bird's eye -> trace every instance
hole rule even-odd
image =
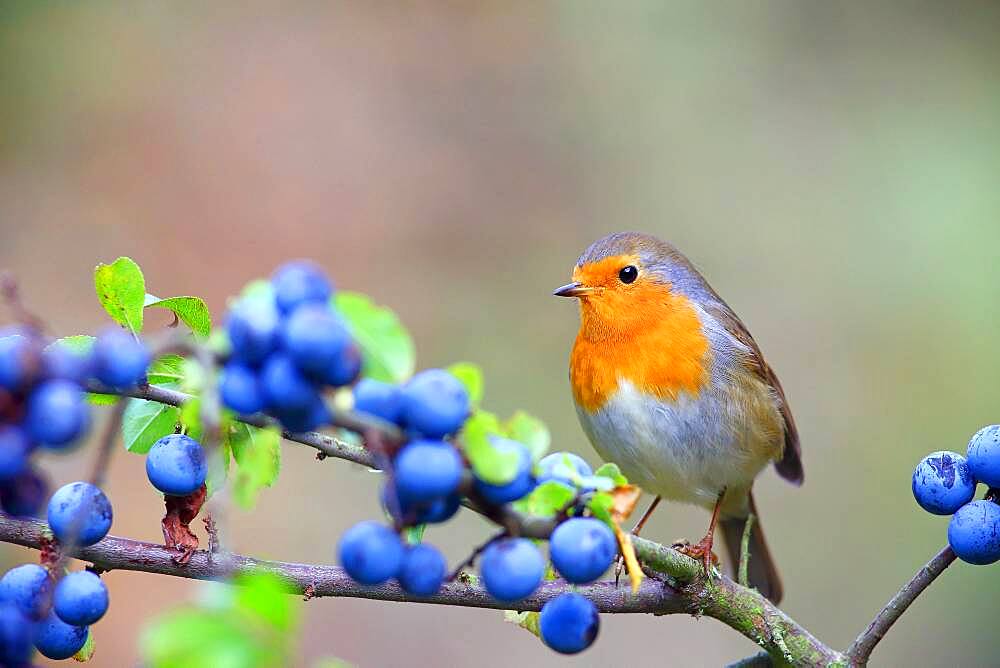
[[[626,284],[630,284],[634,282],[638,276],[638,271],[636,267],[631,265],[628,265],[620,270],[619,277],[622,282]]]

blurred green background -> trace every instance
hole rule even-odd
[[[415,336],[422,366],[477,360],[487,373],[487,405],[504,415],[522,406],[548,421],[558,445],[597,461],[576,422],[567,384],[567,358],[578,322],[573,304],[550,297],[587,244],[608,232],[635,229],[663,236],[687,253],[750,327],[784,384],[802,434],[807,483],[795,490],[769,471],[758,482],[758,503],[786,581],[785,609],[824,640],[844,649],[895,589],[944,543],[947,520],[919,511],[908,489],[913,464],[928,451],[958,449],[983,424],[1000,421],[1000,77],[1000,8],[994,3],[438,3],[64,3],[7,1],[0,10],[0,262],[20,276],[27,301],[60,333],[93,332],[107,323],[92,291],[94,264],[129,254],[143,266],[152,293],[203,295],[219,317],[230,294],[286,259],[307,255],[321,261],[340,283],[396,308]],[[321,598],[304,605],[303,661],[330,654],[363,665],[569,665],[496,612]],[[283,475],[253,513],[229,512],[231,547],[261,557],[332,563],[337,536],[355,521],[377,515],[375,476],[338,461],[317,462],[305,448],[286,444]],[[958,564],[922,597],[875,652],[875,665],[988,665],[997,663],[998,570]],[[751,643],[711,619],[605,615],[601,639],[575,665],[720,665],[756,651]],[[197,583],[113,571],[111,611],[95,629],[98,666],[136,665],[138,630],[150,614],[198,595]],[[158,541],[160,501],[145,479],[141,458],[120,451],[108,490],[117,511],[113,533]],[[663,540],[701,536],[708,515],[686,506],[659,511],[647,534]],[[488,530],[482,521],[468,515],[427,535],[455,560]],[[56,484],[77,479],[92,449],[44,461]],[[24,550],[4,547],[5,563],[35,557]]]

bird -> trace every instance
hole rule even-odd
[[[749,514],[755,517],[748,542],[747,582],[776,604],[783,596],[783,587],[760,524],[752,492],[755,478],[772,462],[780,476],[798,487],[804,479],[798,432],[782,386],[742,321],[679,250],[652,235],[625,231],[600,238],[584,251],[572,271],[572,282],[553,291],[555,296],[577,298],[581,324],[570,355],[569,376],[578,419],[594,449],[606,461],[616,463],[629,480],[656,497],[632,531],[636,536],[662,499],[700,506],[713,512],[708,532],[698,544],[684,546],[686,553],[702,561],[706,575],[711,574],[715,528],[719,525],[733,570],[740,562],[741,542]]]

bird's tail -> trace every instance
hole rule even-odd
[[[747,577],[749,585],[759,590],[761,594],[776,604],[780,603],[783,593],[781,580],[766,542],[752,494],[749,498],[749,509],[756,519],[752,527],[748,545],[749,557],[747,567]],[[720,523],[729,559],[735,573],[738,572],[741,555],[741,545],[746,522],[745,518],[722,518]]]

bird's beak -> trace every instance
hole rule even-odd
[[[573,282],[558,288],[553,293],[554,296],[567,297],[580,297],[592,292],[593,288],[585,286],[578,282]]]

